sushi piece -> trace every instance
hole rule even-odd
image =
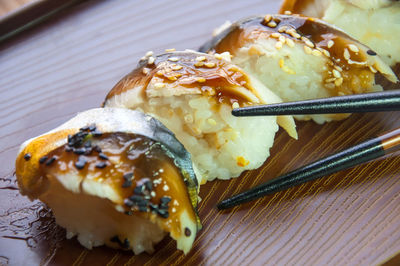
[[[67,230],[67,239],[77,235],[78,241],[88,249],[105,244],[110,247],[131,250],[138,254],[144,251],[151,253],[155,244],[163,239],[167,233],[177,242],[177,248],[187,253],[190,249],[197,233],[201,226],[196,212],[198,197],[198,183],[193,170],[190,155],[169,130],[158,121],[142,113],[125,109],[99,108],[83,112],[59,127],[45,134],[29,140],[22,144],[16,162],[16,174],[20,192],[33,200],[38,198],[51,208],[58,224]]]
[[[400,1],[390,0],[295,0],[284,0],[280,10],[281,13],[290,11],[293,13],[301,14],[322,19],[337,26],[356,39],[370,47],[381,56],[386,63],[392,66],[400,62],[400,47],[399,43],[400,37]]]
[[[384,63],[380,57],[366,46],[358,42],[334,26],[318,19],[289,15],[267,15],[263,17],[251,17],[235,23],[214,37],[199,49],[204,52],[217,53],[228,52],[233,56],[232,62],[243,68],[247,72],[256,77],[266,86],[272,90],[285,101],[294,101],[369,92],[379,91],[383,88],[375,82],[375,74],[379,72],[392,82],[396,83],[397,79],[390,67]],[[329,114],[327,115],[314,115],[296,116],[297,119],[306,120],[312,119],[316,122],[321,124],[327,121],[343,119],[349,114]]]
[[[123,78],[108,94],[104,103],[104,107],[120,107],[140,110],[156,118],[172,131],[190,153],[203,183],[216,178],[225,179],[238,176],[245,170],[259,168],[267,158],[278,128],[276,117],[262,117],[238,118],[231,115],[232,108],[256,104],[281,102],[281,99],[266,88],[257,80],[251,77],[238,67],[223,59],[231,60],[229,55],[210,55],[189,51],[182,52],[170,52],[153,57],[150,52],[132,72]],[[280,117],[278,121],[293,137],[297,138],[293,117]]]

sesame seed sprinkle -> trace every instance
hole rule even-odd
[[[197,67],[201,67],[205,64],[203,62],[199,61],[195,63],[194,66]]]
[[[151,56],[148,58],[148,64],[153,64],[155,62],[155,58]]]
[[[278,28],[278,32],[282,33],[286,31],[287,30],[287,26],[282,26]]]
[[[321,56],[322,54],[319,50],[315,49],[313,50],[312,51],[312,55],[317,56]]]
[[[39,163],[42,164],[48,159],[48,156],[44,156],[39,159]]]
[[[334,83],[335,83],[335,87],[336,85],[337,87],[341,85],[342,85],[343,81],[343,78],[339,78],[337,79],[336,79]]]
[[[165,52],[172,52],[177,50],[175,48],[171,48],[169,49],[165,49]]]
[[[271,37],[276,38],[278,38],[282,35],[276,32],[275,32],[271,34]]]
[[[351,59],[350,58],[350,54],[347,48],[345,48],[344,51],[344,58],[347,60]]]
[[[272,17],[270,14],[268,14],[264,17],[264,21],[267,23],[271,21]]]
[[[149,57],[153,55],[154,54],[153,51],[149,51],[144,55],[147,57]]]
[[[286,38],[282,35],[279,36],[279,41],[283,43],[285,43]]]
[[[279,50],[283,47],[283,43],[279,41],[279,42],[276,43],[275,46],[276,49]]]
[[[174,62],[176,62],[180,59],[177,57],[171,57],[169,58],[168,59],[168,60]]]
[[[27,161],[29,161],[31,158],[31,154],[29,153],[27,153],[24,155],[24,159]]]
[[[304,46],[304,50],[306,54],[311,54],[312,53],[312,49],[310,47],[306,46]]]
[[[215,58],[220,60],[221,58],[222,60],[222,55],[218,54],[214,54],[214,56]]]
[[[327,47],[330,48],[334,45],[334,41],[333,40],[329,40],[327,44]]]
[[[277,25],[278,24],[274,21],[271,21],[267,23],[267,27],[268,26],[272,28],[275,28]]]
[[[197,56],[195,60],[198,61],[202,61],[206,60],[206,57],[204,56],[198,56],[198,58]]]
[[[205,66],[208,68],[212,68],[216,66],[217,65],[213,62],[209,62],[205,63]]]
[[[283,12],[285,13],[283,14],[287,15],[291,15],[292,13],[292,12],[287,10]]]
[[[155,83],[154,86],[159,89],[166,87],[165,86],[165,84],[163,83]]]
[[[332,72],[334,77],[336,78],[340,78],[341,76],[340,72],[335,69],[334,68]]]
[[[368,49],[370,50],[367,50],[367,54],[372,56],[376,56],[378,54],[372,50]]]
[[[348,46],[350,50],[351,51],[355,53],[358,53],[359,51],[358,47],[356,45],[352,44],[351,44]]]
[[[286,43],[289,47],[293,48],[295,45],[294,41],[292,39],[286,38]]]
[[[203,83],[207,80],[205,78],[201,77],[196,79],[198,80],[197,81],[201,83]]]

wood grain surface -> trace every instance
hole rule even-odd
[[[204,226],[187,257],[176,249],[175,242],[167,238],[157,245],[155,254],[134,256],[130,253],[102,247],[86,250],[75,240],[65,240],[65,231],[55,225],[51,212],[40,202],[32,202],[20,195],[13,175],[15,158],[20,144],[25,140],[45,132],[59,125],[80,111],[100,106],[106,94],[118,80],[135,67],[138,60],[148,50],[160,52],[167,48],[195,49],[208,39],[213,29],[227,20],[233,21],[246,16],[277,12],[280,1],[266,0],[238,1],[214,0],[192,1],[175,0],[148,1],[142,0],[132,1],[117,0],[113,1],[90,1],[70,9],[43,25],[4,43],[0,47],[0,191],[0,264],[21,265],[125,265],[192,264],[215,265],[284,265],[369,265],[380,264],[393,257],[400,251],[400,157],[395,154],[355,168],[332,175],[327,178],[313,182],[222,212],[214,208],[218,201],[288,171],[383,132],[400,126],[399,114],[395,112],[353,115],[347,120],[321,125],[310,122],[298,123],[299,141],[292,140],[282,130],[278,133],[269,159],[260,169],[244,173],[241,177],[233,180],[209,182],[201,188],[199,214]],[[383,81],[387,89],[399,88],[399,84],[391,85]]]

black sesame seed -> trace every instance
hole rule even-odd
[[[142,195],[143,193],[144,187],[142,186],[136,186],[134,189],[134,193],[138,195]]]
[[[56,162],[57,156],[54,156],[52,157],[51,158],[47,160],[46,164],[47,166],[51,165],[55,160]]]
[[[145,199],[143,199],[138,202],[137,203],[138,206],[141,207],[147,207],[149,203],[149,201]]]
[[[131,215],[134,213],[131,211],[125,211],[124,214],[127,215]]]
[[[141,196],[135,195],[131,196],[129,198],[132,202],[137,203],[143,200]]]
[[[153,187],[152,182],[150,181],[146,181],[144,184],[146,188],[148,191],[152,191]]]
[[[24,159],[27,161],[29,161],[31,158],[31,154],[29,153],[27,153],[24,155]]]
[[[75,162],[75,167],[80,170],[83,169],[86,164],[86,160],[85,157],[81,156],[80,157],[79,155],[78,160],[79,161]]]
[[[134,203],[133,201],[129,199],[125,199],[124,202],[125,205],[129,207],[131,207],[135,204]]]
[[[89,140],[84,143],[84,147],[89,148],[92,146],[92,142]]]
[[[105,168],[107,165],[105,162],[100,162],[96,164],[95,167],[101,169]]]
[[[83,148],[74,148],[73,151],[74,153],[80,155],[85,154],[86,150],[86,149],[82,147]]]
[[[39,159],[39,163],[42,164],[48,159],[48,156],[44,156]]]
[[[102,136],[103,133],[99,131],[94,131],[90,133],[94,136],[92,137],[98,137]]]
[[[122,248],[127,249],[130,247],[130,243],[128,239],[125,239],[122,245]]]
[[[133,172],[129,172],[131,173],[127,173],[123,175],[123,178],[126,180],[131,180],[133,176]]]
[[[368,51],[367,49],[367,54],[372,56],[376,56],[378,54],[374,51],[369,49]]]
[[[85,126],[85,127],[80,128],[80,131],[88,131],[89,130],[89,126]]]
[[[148,211],[147,206],[139,206],[139,211],[142,212],[147,212]]]
[[[169,216],[169,214],[168,210],[160,209],[158,209],[157,212],[157,214],[164,218],[168,218]]]
[[[85,154],[84,152],[85,155],[90,155],[92,152],[92,148],[91,147],[87,147],[85,150]]]
[[[96,145],[92,148],[96,151],[96,152],[101,153],[102,151],[100,147]]]
[[[167,196],[163,196],[162,198],[161,196],[160,203],[163,205],[168,205],[168,204],[171,200],[171,198]]]
[[[185,232],[185,236],[189,237],[191,234],[191,230],[189,228],[185,227],[184,234]]]
[[[125,181],[122,186],[124,188],[126,188],[131,187],[132,183],[132,181],[130,180],[125,180]]]
[[[108,156],[101,152],[100,152],[98,156],[99,156],[100,159],[107,160],[109,159]]]
[[[96,125],[95,124],[91,124],[88,128],[89,131],[95,131],[96,129]]]
[[[153,203],[149,203],[149,206],[151,210],[156,211],[158,209],[158,205]]]

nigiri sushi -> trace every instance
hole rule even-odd
[[[243,70],[223,59],[224,55],[210,55],[189,51],[182,52],[170,52],[153,57],[150,52],[132,72],[123,78],[108,94],[104,103],[104,107],[120,107],[140,110],[158,119],[175,134],[178,139],[192,155],[192,159],[202,179],[202,183],[216,178],[225,179],[238,176],[245,170],[259,168],[269,155],[269,149],[273,143],[275,134],[278,129],[278,123],[284,127],[292,137],[297,137],[293,117],[280,117],[277,122],[277,117],[260,117],[238,118],[231,115],[232,108],[256,104],[281,102],[280,98],[266,88],[257,80],[246,74]],[[226,59],[231,60],[228,55]]]
[[[144,251],[151,253],[154,249],[154,245],[163,239],[167,233],[177,242],[177,248],[187,253],[190,249],[197,233],[201,226],[196,210],[197,204],[198,181],[193,170],[190,155],[170,131],[155,119],[137,111],[113,108],[99,108],[83,112],[54,130],[22,143],[16,162],[16,176],[21,193],[33,200],[38,198],[51,208],[58,224],[66,229],[68,238],[76,236],[79,242],[88,249],[105,244],[110,247],[131,250],[138,254]]]
[[[390,0],[295,0],[284,0],[280,10],[281,14],[289,11],[293,13],[319,18],[337,26],[356,39],[370,47],[381,56],[386,63],[392,66],[400,62],[400,1]]]
[[[371,49],[352,38],[336,27],[318,19],[289,15],[267,15],[263,17],[251,17],[235,23],[214,37],[200,48],[201,52],[219,53],[228,52],[233,56],[232,62],[243,68],[247,72],[259,79],[262,83],[273,91],[285,101],[294,101],[369,92],[379,91],[383,88],[375,82],[375,74],[379,72],[392,82],[396,82],[397,78],[389,66]],[[327,121],[337,120],[345,118],[349,114],[330,114],[326,115],[313,115],[295,116],[302,120],[313,120],[321,124]]]

